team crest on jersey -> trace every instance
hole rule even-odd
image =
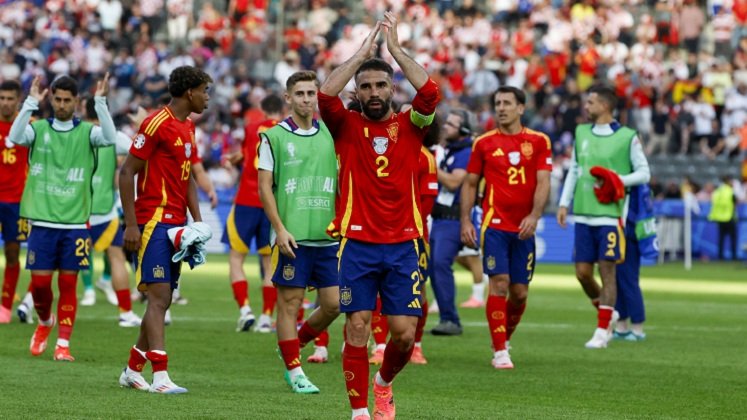
[[[133,142],[134,147],[137,149],[141,149],[145,144],[146,139],[144,135],[145,134],[138,134],[135,138]]]
[[[377,154],[382,155],[387,151],[389,140],[387,137],[380,137],[376,136],[378,137],[374,137],[372,143],[373,147]]]
[[[529,142],[523,142],[521,145],[521,152],[527,159],[531,159],[532,155],[533,155],[533,147],[531,143]]]
[[[185,154],[186,158],[190,158],[192,153],[192,143],[185,143],[184,146]]]
[[[398,123],[393,123],[395,124],[392,124],[387,127],[387,131],[390,139],[394,142],[396,143],[398,140]]]
[[[520,153],[518,152],[509,152],[508,155],[510,164],[513,165],[518,165],[521,159]]]
[[[491,270],[495,269],[496,265],[496,261],[494,256],[490,255],[489,255],[486,260],[486,264],[488,269]]]
[[[351,288],[346,287],[340,289],[340,301],[342,305],[349,305],[352,301],[352,292]]]
[[[293,280],[295,276],[295,267],[289,264],[283,267],[283,278],[288,281]]]

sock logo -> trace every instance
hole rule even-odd
[[[65,318],[59,322],[60,325],[71,326],[72,326],[72,322],[71,318],[67,317]]]
[[[360,395],[355,389],[351,389],[348,391],[348,395],[352,397],[360,397]]]
[[[494,333],[505,333],[506,331],[505,327],[501,325],[502,326],[499,326],[492,331]]]
[[[301,366],[300,358],[296,357],[289,363],[289,367]]]
[[[351,371],[346,371],[348,370],[344,371],[344,376],[346,381],[351,381],[355,378],[355,374]],[[354,393],[354,390],[350,390],[353,391]]]
[[[491,318],[495,320],[502,320],[505,316],[503,312],[501,311],[493,311],[491,314]]]
[[[66,305],[62,305],[60,309],[63,311],[74,311],[74,306],[69,304],[64,304]]]

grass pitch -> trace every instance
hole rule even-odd
[[[688,273],[678,265],[644,267],[642,283],[647,307],[646,342],[612,342],[606,350],[588,350],[583,347],[595,328],[596,314],[576,282],[571,265],[538,265],[531,288],[527,311],[511,342],[515,370],[498,372],[491,367],[490,341],[483,309],[460,310],[466,331],[459,337],[436,337],[425,334],[423,347],[430,364],[423,366],[409,365],[393,383],[398,416],[403,419],[598,418],[630,419],[739,418],[747,417],[746,363],[747,268],[738,264],[698,264]],[[282,378],[283,366],[275,354],[276,335],[233,332],[238,314],[227,278],[227,262],[224,256],[210,256],[208,265],[190,272],[185,264],[182,289],[190,304],[172,307],[174,323],[167,330],[167,349],[170,355],[169,371],[175,382],[190,389],[188,395],[154,395],[118,387],[117,380],[138,331],[116,326],[116,311],[100,293],[95,307],[80,307],[70,348],[77,361],[69,363],[51,361],[56,331],[50,338],[50,347],[42,357],[32,357],[27,349],[34,327],[13,322],[0,328],[0,418],[166,418],[347,419],[350,415],[341,369],[340,355],[342,318],[331,327],[330,362],[323,365],[304,364],[307,375],[323,391],[318,395],[305,396],[292,394]],[[251,279],[251,301],[256,313],[262,307],[256,262],[246,266]],[[469,274],[458,270],[459,303],[469,295]],[[28,284],[29,272],[24,272],[17,291],[24,291]],[[143,313],[143,304],[134,303],[135,312]],[[438,321],[431,314],[427,329]],[[309,347],[303,351],[304,359],[312,351]]]

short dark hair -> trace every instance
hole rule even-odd
[[[68,75],[60,75],[53,80],[50,86],[50,90],[53,94],[58,90],[62,90],[69,91],[74,96],[78,96],[78,84],[75,79]]]
[[[355,73],[356,78],[361,72],[366,71],[382,71],[387,73],[390,78],[393,78],[394,72],[392,67],[385,61],[379,58],[371,58],[362,63]]]
[[[592,86],[588,91],[589,94],[596,93],[603,102],[607,103],[611,113],[617,108],[618,100],[617,95],[614,89],[607,85],[602,84],[598,84]]]
[[[283,101],[278,95],[274,94],[270,94],[263,98],[260,104],[261,109],[267,114],[277,114],[283,111]]]
[[[500,86],[496,91],[493,96],[494,99],[499,93],[509,93],[513,95],[518,103],[522,105],[526,105],[526,95],[523,90],[513,86]]]
[[[311,81],[315,82],[316,86],[319,87],[319,82],[316,73],[312,71],[308,70],[304,70],[293,73],[287,80],[286,83],[286,89],[289,93],[293,87],[299,82],[306,81]]]
[[[14,80],[7,80],[0,83],[0,91],[14,91],[19,97],[22,92],[22,88],[19,82],[18,82]]]
[[[168,85],[168,89],[171,96],[175,98],[181,98],[187,90],[196,88],[203,84],[213,83],[212,78],[202,70],[193,66],[180,66],[173,70],[170,75]]]

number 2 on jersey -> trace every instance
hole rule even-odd
[[[389,172],[385,172],[385,171],[388,166],[389,162],[387,157],[383,156],[380,156],[376,158],[377,172],[377,177],[381,177],[380,178],[389,176]]]

